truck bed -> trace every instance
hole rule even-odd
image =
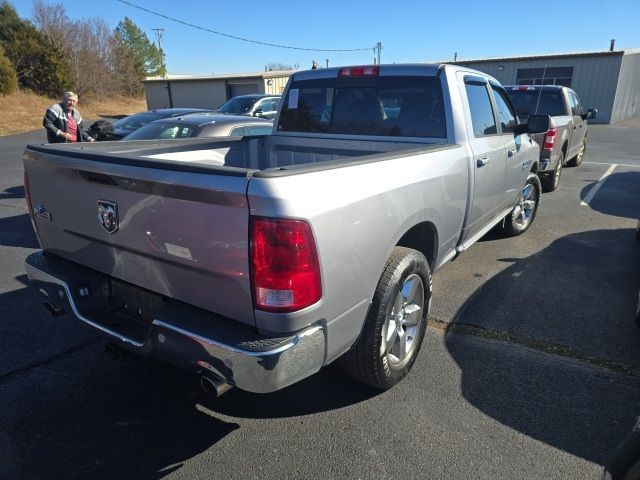
[[[249,202],[247,193],[251,176],[278,176],[390,159],[399,156],[452,147],[446,145],[321,139],[316,145],[312,140],[293,137],[266,137],[255,139],[194,139],[186,141],[158,141],[116,142],[67,145],[28,145],[24,155],[25,173],[28,178],[39,237],[43,250],[118,279],[250,325],[255,325],[251,294],[249,255]],[[116,235],[107,232],[95,218],[104,203],[116,205],[120,228]]]

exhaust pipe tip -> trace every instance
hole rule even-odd
[[[219,397],[233,387],[223,379],[219,377],[212,375],[202,375],[200,379],[200,383],[204,391],[208,394],[212,395],[217,398]]]
[[[55,317],[63,314],[64,310],[60,307],[56,305],[50,300],[45,300],[44,303],[45,308],[48,310],[51,315]]]

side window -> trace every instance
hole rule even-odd
[[[583,111],[579,101],[577,97],[573,92],[569,92],[569,96],[571,104],[572,111],[572,115],[574,116],[578,116],[582,115]]]
[[[263,113],[265,113],[273,111],[271,99],[264,99],[262,100],[261,100],[257,107],[258,108],[262,109]]]
[[[491,103],[485,83],[466,82],[465,87],[472,119],[472,123],[475,137],[480,137],[497,133],[496,124]]]
[[[246,130],[244,126],[242,127],[238,127],[233,129],[229,134],[229,136],[245,136],[246,132]]]
[[[498,117],[501,125],[502,133],[512,133],[517,123],[515,114],[507,97],[507,94],[501,89],[492,86],[492,88],[497,109]]]

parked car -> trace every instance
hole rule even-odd
[[[534,138],[541,146],[539,174],[544,191],[552,191],[558,188],[563,166],[577,166],[582,162],[586,148],[587,136],[587,120],[596,118],[597,110],[592,108],[584,111],[575,91],[567,87],[550,85],[522,85],[505,87],[509,93],[520,118],[524,120],[530,115],[539,114],[551,116],[551,124],[548,131],[534,136]]]
[[[137,140],[185,138],[200,137],[247,136],[268,135],[272,133],[273,122],[265,119],[233,115],[207,114],[190,114],[185,116],[161,119],[147,124],[123,138],[124,141]]]
[[[306,378],[336,360],[350,377],[379,389],[389,389],[409,374],[424,338],[433,289],[432,274],[498,225],[508,237],[523,234],[535,220],[541,188],[537,172],[540,148],[529,135],[549,130],[549,116],[533,115],[519,125],[508,94],[493,77],[458,65],[362,65],[295,72],[291,78],[271,136],[252,138],[224,138],[27,146],[23,158],[27,204],[41,249],[25,259],[27,273],[52,315],[67,312],[124,348],[170,362],[200,375],[206,388],[219,394],[231,386],[257,393],[273,392]],[[399,106],[397,118],[389,117],[382,104]]]
[[[137,113],[123,118],[113,122],[113,135],[115,140],[119,140],[123,138],[136,130],[153,121],[164,118],[180,116],[191,113],[201,113],[212,112],[212,109],[190,108],[168,108],[164,109],[156,109]]]
[[[273,119],[276,115],[281,96],[277,95],[250,94],[233,97],[227,101],[217,109],[217,113],[236,115],[254,116],[259,117]]]

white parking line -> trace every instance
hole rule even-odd
[[[581,164],[603,165],[613,165],[609,162],[586,162],[586,161]],[[639,168],[640,168],[640,165],[636,164],[635,165],[631,164],[627,164],[617,163],[615,165],[624,167]]]
[[[592,189],[589,192],[582,202],[579,204],[582,206],[589,206],[589,204],[597,192],[601,187],[605,180],[613,171],[618,165],[616,164],[611,164],[607,170]]]

